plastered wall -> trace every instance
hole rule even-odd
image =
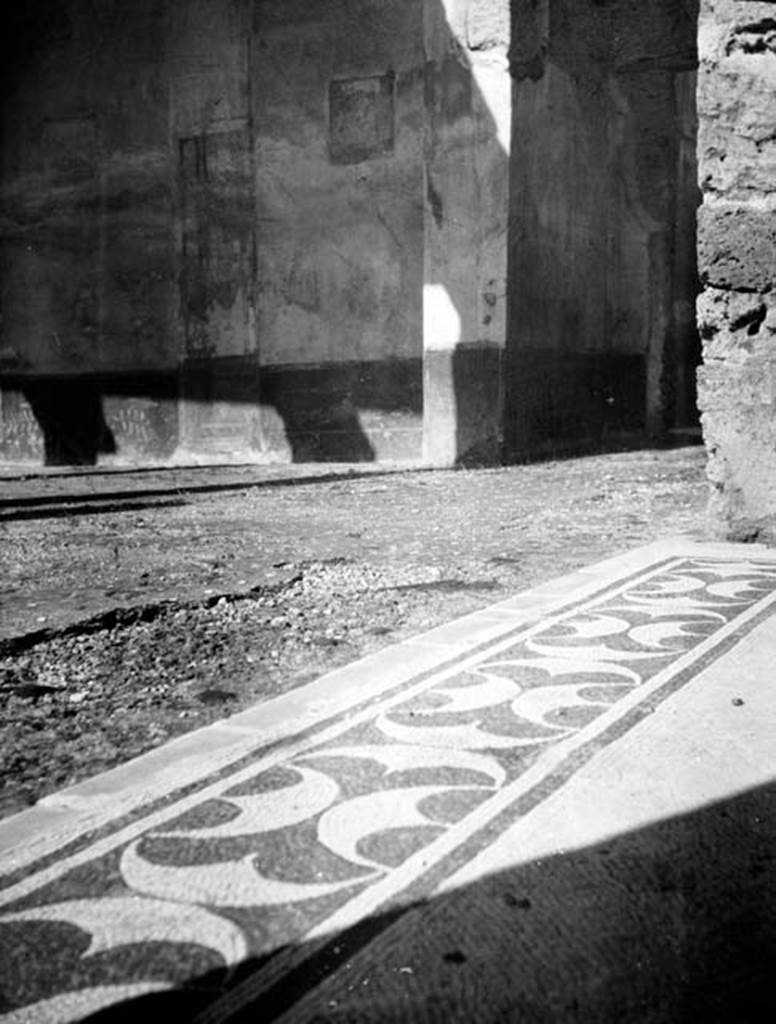
[[[501,363],[505,340],[510,82],[506,55],[510,29],[508,0],[336,0],[314,4],[297,0],[139,0],[132,4],[75,0],[58,5],[53,21],[46,0],[35,0],[9,18],[4,100],[0,457],[57,463],[171,460],[198,456],[268,460],[425,458],[436,463],[498,458],[501,440]]]
[[[427,0],[424,13],[427,113],[424,195],[425,211],[425,241],[423,270],[424,406],[424,455],[427,461],[442,464],[496,461],[501,456],[503,407],[502,370],[506,338],[507,254],[511,115],[511,84],[507,56],[511,27],[507,0]]]
[[[46,5],[35,1],[4,13],[1,270],[2,288],[0,447],[3,457],[61,462],[87,462],[116,453],[118,434],[127,450],[139,455],[153,451],[171,452],[178,434],[174,383],[178,343],[176,326],[177,272],[173,234],[174,193],[168,163],[168,77],[165,72],[164,12],[160,4],[137,3],[120,42],[115,38],[116,3]],[[96,381],[111,378],[116,383],[104,400]]]
[[[33,0],[25,11],[7,14],[3,117],[0,458],[56,463],[166,460],[201,456],[278,460],[418,457],[421,449],[424,60],[421,0],[340,0],[326,4],[241,0],[138,0],[133,4],[76,0],[55,6]]]
[[[252,107],[255,130],[257,251],[257,330],[260,341],[263,393],[271,403],[264,414],[264,445],[277,452],[290,443],[308,459],[341,452],[343,458],[419,457],[421,441],[422,277],[423,239],[424,56],[421,0],[341,0],[331,5],[271,0],[255,5],[252,59]]]
[[[520,0],[514,4],[511,61],[515,84],[511,163],[509,303],[505,426],[508,447],[515,452],[604,442],[620,433],[639,431],[658,436],[668,427],[693,419],[691,371],[696,358],[693,307],[696,292],[694,230],[697,189],[694,161],[694,71],[696,59],[695,4],[678,0],[649,4],[626,0],[580,4],[571,0]]]
[[[55,464],[202,460],[423,460],[432,464],[477,463],[599,444],[623,431],[654,433],[692,419],[695,330],[695,5],[693,0],[574,2],[567,0],[287,0],[32,0],[5,13],[0,200],[0,459]]]

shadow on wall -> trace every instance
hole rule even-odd
[[[417,458],[417,425],[422,416],[422,368],[420,360],[330,364],[326,366],[261,368],[240,358],[213,358],[186,361],[179,373],[116,373],[72,377],[8,375],[2,378],[1,457],[19,461],[43,459],[46,465],[94,465],[104,455],[142,460],[167,460],[181,451],[241,455],[249,460],[259,454],[281,457],[285,451],[293,462],[370,462],[376,459],[375,445],[383,442],[396,458]],[[368,411],[373,427],[366,433],[361,422],[362,410]]]
[[[89,1024],[118,1024],[145,1015],[192,1021],[209,1006],[207,1021],[272,1021],[290,1010],[294,1020],[387,1022],[441,1020],[481,1024],[518,1021],[525,1024],[713,1021],[717,1024],[753,1024],[774,1019],[776,1000],[772,978],[776,947],[776,785],[770,784],[594,845],[512,867],[451,892],[367,919],[350,929],[304,948],[284,948],[229,969],[214,969],[172,991],[113,1006],[89,1017]],[[251,999],[251,975],[268,977],[276,978],[260,998]],[[132,971],[125,955],[114,981]],[[281,966],[293,952],[295,969]]]
[[[172,456],[178,444],[178,410],[179,384],[176,374],[125,373],[76,376],[8,376],[0,379],[2,390],[0,405],[0,456],[13,461],[41,460],[48,466],[96,465],[102,456],[128,456],[138,461],[164,459]]]
[[[424,403],[422,324],[418,321],[416,355],[308,365],[261,365],[261,336],[257,356],[219,356],[217,339],[205,338],[211,322],[217,323],[224,311],[208,307],[228,292],[221,281],[191,280],[188,264],[177,266],[165,246],[176,214],[176,197],[154,180],[131,181],[121,194],[99,197],[100,168],[80,163],[73,192],[68,185],[55,209],[28,197],[10,209],[11,236],[4,240],[3,274],[11,291],[23,289],[9,269],[21,260],[34,277],[54,268],[56,281],[49,299],[43,294],[22,316],[5,305],[0,412],[0,455],[14,459],[43,458],[47,464],[94,464],[102,455],[141,461],[170,458],[177,450],[310,461],[363,461],[420,458]],[[4,14],[4,72],[6,103],[17,94],[47,117],[61,81],[38,72],[43,65],[58,68],[83,47],[135,46],[151,4],[138,4],[118,20],[107,10],[96,23],[79,21],[82,36],[73,33],[67,13],[81,10],[78,0],[59,12],[53,31],[50,0],[35,0]],[[438,105],[438,116],[453,133],[464,125],[466,160],[473,165],[491,145],[496,130],[471,72],[465,48],[448,31],[443,67],[412,68],[403,87]],[[489,349],[482,355],[476,334],[464,338],[445,373],[455,377],[452,397],[459,453],[471,452],[481,442],[483,421],[492,424],[499,393],[500,352]],[[177,309],[178,328],[197,334],[198,350],[176,368],[153,340],[178,329],[166,310]],[[227,177],[192,184],[191,218],[209,206],[221,211],[235,184]],[[42,352],[52,334],[66,339],[65,354],[39,360],[57,370],[38,370],[24,350],[32,316],[31,329],[39,335]],[[11,134],[5,173],[13,187],[25,182],[30,143]],[[446,195],[443,180],[433,215],[443,225],[456,219],[456,207],[472,204],[472,192]],[[100,110],[88,123],[63,128],[62,152],[103,129]],[[122,344],[121,366],[133,365],[126,355],[142,342],[146,349],[136,361],[150,370],[112,370],[105,357],[111,345]],[[186,230],[185,243],[212,245],[223,225],[205,220]],[[508,165],[502,149],[485,182],[499,187],[502,208],[508,191]],[[423,151],[418,146],[417,187],[418,231],[423,232]],[[445,285],[464,317],[473,297],[450,279]],[[375,199],[378,221],[369,230],[388,232],[396,249],[395,227]],[[396,129],[424,136],[424,126],[405,119]],[[83,305],[79,275],[89,277],[92,287]],[[445,24],[442,3],[430,0],[436,21]],[[412,19],[421,22],[422,0],[411,0]],[[111,73],[111,62],[101,61],[102,74],[122,74],[119,59]],[[419,310],[423,275],[412,275]],[[134,265],[146,261],[147,249],[153,258],[152,274]],[[367,158],[353,165],[354,176],[370,169]],[[184,170],[195,177],[201,162],[187,161]],[[172,148],[167,159],[178,162],[185,147]],[[111,241],[107,251],[97,242],[102,232]],[[66,162],[55,171],[66,176],[74,169]],[[139,122],[123,131],[152,131]],[[99,322],[106,308],[111,318],[107,329]],[[456,244],[471,247],[471,239],[463,234]],[[33,204],[36,219],[27,217],[27,201]],[[470,121],[475,108],[478,114],[475,134]],[[99,346],[100,369],[91,366]],[[391,153],[378,157],[389,169]],[[87,77],[82,90],[96,92]]]
[[[426,283],[444,288],[461,330],[437,351],[420,343],[435,325],[418,323],[416,356],[309,365],[262,366],[262,338],[258,336],[258,356],[225,357],[205,338],[201,351],[174,369],[174,359],[149,350],[138,363],[165,368],[135,373],[89,370],[99,318],[86,301],[69,333],[80,358],[54,375],[25,364],[5,338],[0,345],[0,458],[44,458],[48,464],[93,464],[103,455],[144,461],[170,458],[177,450],[302,461],[365,461],[419,458],[423,431],[442,437],[440,462],[475,465],[515,456],[615,445],[622,434],[644,434],[649,394],[681,388],[677,403],[694,415],[691,377],[698,354],[693,317],[683,338],[666,323],[660,346],[668,355],[661,368],[631,349],[629,318],[614,306],[594,330],[584,302],[598,287],[601,254],[593,245],[612,234],[605,222],[587,224],[573,267],[588,267],[596,286],[587,290],[583,271],[565,272],[556,234],[541,227],[548,201],[559,224],[594,211],[586,191],[610,209],[601,188],[584,190],[584,174],[600,177],[597,161],[586,150],[601,101],[595,39],[596,19],[623,20],[635,0],[580,7],[566,0],[553,3],[559,29],[548,41],[535,26],[542,5],[526,0],[512,3],[513,137],[511,161],[473,67],[495,42],[485,27],[456,38],[447,22],[443,0],[410,0],[414,18],[420,9],[438,28],[435,57],[424,66],[423,168],[417,168],[419,218],[425,221]],[[11,235],[3,240],[3,277],[27,251],[31,240],[64,275],[74,237],[81,248],[63,292],[73,296],[98,232],[106,230],[117,267],[88,265],[104,284],[117,269],[126,284],[112,330],[127,329],[123,353],[137,343],[128,323],[151,316],[150,345],[159,347],[157,328],[168,314],[146,308],[146,302],[175,309],[179,320],[199,317],[193,329],[201,342],[211,323],[208,304],[240,290],[198,278],[187,305],[186,275],[164,248],[176,215],[174,197],[152,181],[154,276],[169,281],[164,298],[131,261],[145,261],[146,249],[130,239],[147,212],[130,187],[105,203],[96,194],[98,175],[93,171],[80,207],[45,213],[48,219],[32,226],[23,205],[6,219]],[[3,79],[6,99],[52,50],[61,56],[75,46],[60,5],[44,0],[5,11]],[[591,124],[579,127],[577,142],[554,154],[558,138],[569,140],[573,120],[567,111],[548,127],[535,93],[548,78],[573,82]],[[650,128],[639,143],[642,160],[633,181],[641,206],[668,202],[659,192],[650,170],[665,138]],[[138,29],[151,1],[100,19],[100,43],[146,37]],[[619,77],[627,80],[628,101],[649,103],[649,89],[668,72],[640,68],[637,61]],[[196,201],[220,209],[234,182],[225,175],[224,196],[209,193],[217,184],[197,184]],[[629,290],[616,250],[607,253],[610,292]],[[507,231],[509,295],[502,294],[503,271],[482,271],[503,247]],[[686,208],[672,242],[695,250]],[[201,222],[189,237],[215,238],[223,225]],[[72,128],[72,143],[80,145],[99,118]],[[37,103],[49,105],[52,81],[41,77]],[[374,231],[394,232],[378,203]],[[685,259],[684,307],[695,285]],[[655,249],[652,265],[657,275],[668,257]],[[9,140],[7,166],[23,157]],[[694,143],[684,140],[685,175]],[[353,165],[354,174],[369,170],[369,159]],[[6,305],[4,333],[10,337],[11,313]],[[666,0],[666,10],[682,7],[680,0]],[[533,137],[524,118],[536,117]],[[33,273],[46,280],[46,262]],[[556,193],[540,193],[546,182]]]
[[[44,377],[24,385],[23,393],[43,434],[44,465],[94,465],[102,454],[113,455],[117,450],[114,436],[104,418],[101,394],[87,381],[78,379],[62,383]]]

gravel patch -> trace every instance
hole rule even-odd
[[[482,587],[465,579],[443,578],[439,568],[382,569],[339,562],[333,565],[314,563],[296,565],[290,583],[259,593],[225,595],[203,605],[169,602],[123,614],[115,624],[103,629],[95,621],[83,632],[76,629],[29,646],[5,642],[10,652],[0,659],[0,750],[0,816],[30,805],[45,794],[149,750],[168,739],[290,689],[382,646],[389,633],[395,639],[414,607],[430,592],[478,592]]]
[[[6,576],[3,599],[6,611],[0,655],[0,816],[19,811],[47,794],[138,755],[174,737],[310,681],[325,672],[545,580],[641,544],[680,532],[703,536],[706,493],[703,451],[696,449],[631,453],[499,469],[410,473],[188,499],[180,506],[4,524],[0,537]]]

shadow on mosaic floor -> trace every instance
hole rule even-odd
[[[224,993],[225,972],[212,972],[175,991],[116,1006],[88,1017],[89,1024],[120,1024],[146,1012],[194,1022],[208,1005],[207,1021],[272,1021],[287,1012],[297,1021],[361,1021],[562,1022],[709,1021],[743,1024],[774,1019],[776,1000],[772,980],[776,949],[776,785],[770,784],[709,806],[582,849],[561,854],[480,879],[475,885],[369,919],[315,947],[296,951],[310,956],[256,1000],[250,997],[250,974],[271,965],[273,958],[240,965],[227,987],[243,996],[219,1013],[218,1000]]]

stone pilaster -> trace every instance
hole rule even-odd
[[[424,173],[424,458],[435,465],[496,461],[501,452],[501,363],[506,331],[506,270],[511,88],[507,57],[510,26],[509,0],[424,0],[426,123]]]
[[[698,319],[703,345],[703,364],[698,373],[699,401],[711,483],[710,520],[714,533],[736,539],[776,540],[776,301],[773,290],[776,267],[776,126],[776,8],[773,3],[702,0],[700,24],[700,69],[698,87],[699,137],[699,181],[704,194],[699,216],[698,254],[702,289],[698,303]]]

